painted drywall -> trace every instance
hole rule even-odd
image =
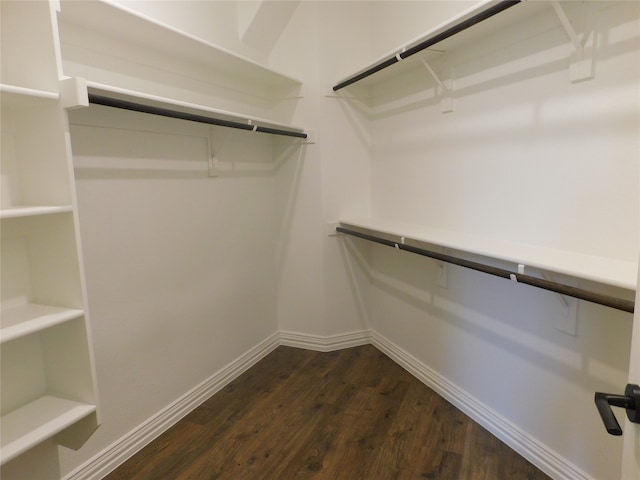
[[[638,256],[638,134],[640,126],[637,2],[588,2],[596,18],[597,51],[594,79],[578,83],[569,82],[569,41],[550,7],[527,20],[527,24],[475,42],[462,52],[452,52],[432,66],[439,72],[454,71],[454,112],[442,114],[433,83],[425,73],[422,101],[380,115],[371,123],[373,212],[376,216],[631,261]],[[372,328],[596,479],[619,478],[622,441],[606,434],[593,403],[593,391],[621,391],[627,376],[632,315],[581,302],[579,306],[577,336],[571,336],[554,328],[568,310],[559,296],[450,266],[447,289],[436,285],[436,263],[376,246],[371,258],[372,283],[368,306]],[[410,3],[395,13],[415,17]],[[373,25],[379,29],[387,20],[374,14]],[[398,81],[395,102],[401,101],[403,85]],[[598,288],[584,281],[583,286]]]
[[[246,42],[242,42],[243,21],[239,19],[239,9],[236,1],[210,1],[188,0],[152,2],[136,0],[112,0],[115,3],[181,30],[219,46],[262,63],[266,63],[268,53]]]
[[[370,213],[370,164],[368,146],[362,118],[351,118],[334,98],[327,98],[331,83],[345,66],[366,59],[370,54],[368,39],[368,22],[371,5],[367,2],[302,2],[284,31],[269,60],[273,68],[285,70],[304,81],[303,97],[299,102],[293,121],[318,131],[318,144],[309,146],[303,167],[295,204],[288,223],[281,233],[283,239],[278,296],[278,316],[280,329],[287,332],[332,336],[366,329],[361,299],[353,295],[348,264],[344,260],[345,253],[333,237],[327,237],[327,224],[343,216],[361,216]],[[281,181],[292,173],[288,165],[277,174],[276,181]],[[340,51],[345,41],[351,45],[350,55],[342,55]],[[277,189],[282,202],[287,190]],[[360,135],[354,134],[359,125]]]
[[[243,177],[208,177],[208,129],[203,126],[95,106],[89,110],[78,110],[71,118],[71,132],[89,301],[103,424],[79,453],[63,452],[63,472],[95,454],[217,372],[276,331],[275,208],[273,177],[259,170],[252,174],[250,168]],[[227,130],[215,132],[222,162],[226,158],[251,165],[270,164],[273,148],[269,139],[244,139]]]
[[[637,155],[631,148],[632,130],[637,128],[637,95],[630,100],[631,78],[637,80],[634,40],[614,40],[629,34],[604,28],[601,40],[616,45],[597,61],[596,79],[572,86],[567,80],[568,49],[524,41],[492,56],[462,57],[454,112],[443,116],[427,82],[424,101],[372,120],[352,104],[329,96],[331,83],[420,33],[419,16],[437,23],[450,14],[451,2],[301,2],[268,58],[268,64],[303,80],[303,97],[277,106],[278,119],[316,129],[319,141],[284,161],[271,175],[207,179],[205,133],[178,124],[135,119],[131,134],[120,130],[121,115],[109,134],[94,126],[107,120],[74,113],[72,136],[78,164],[78,197],[104,425],[78,453],[62,451],[62,472],[73,469],[276,330],[327,337],[372,328],[595,478],[616,478],[621,443],[605,434],[592,403],[593,390],[616,391],[625,383],[630,316],[581,303],[577,337],[557,331],[554,324],[567,310],[560,297],[451,268],[446,290],[436,284],[437,267],[433,262],[326,235],[328,221],[376,214],[419,223],[465,229],[596,253],[611,249],[622,259],[637,255],[638,227],[633,221],[620,235],[597,236],[597,231],[618,231],[623,216],[637,219],[638,192],[628,186],[638,178]],[[519,199],[523,178],[544,193],[544,202],[566,198],[573,202],[562,215],[543,215],[533,198]],[[231,140],[225,159],[263,164],[266,147]],[[262,58],[238,43],[237,31],[227,25],[208,33],[210,39],[255,59]],[[584,129],[556,130],[567,123],[550,121],[578,106],[590,140],[583,146]],[[135,7],[171,23],[177,2],[150,2]],[[533,153],[520,147],[530,134],[542,132],[550,155],[532,161]],[[580,180],[568,179],[567,169],[553,175],[568,157],[573,165],[600,165],[597,186],[590,169],[579,168]],[[201,34],[203,21],[191,18],[182,1],[183,15],[174,16],[179,27]],[[220,5],[216,22],[237,22],[236,11]],[[617,155],[603,163],[600,154],[614,143]],[[463,188],[444,188],[462,172]],[[472,181],[488,174],[495,189]],[[500,133],[516,128],[516,137],[506,143]],[[126,155],[116,147],[124,142],[137,147]],[[562,36],[556,23],[550,29],[552,43]],[[529,166],[523,174],[513,152]],[[256,294],[256,303],[246,304],[247,294]],[[608,128],[609,140],[597,127]]]
[[[373,59],[397,51],[398,47],[410,43],[423,36],[424,32],[444,22],[479,3],[473,0],[462,0],[450,1],[446,0],[414,1],[398,0],[400,1],[381,1],[371,2],[371,25],[369,41]],[[353,72],[351,70],[345,73],[349,74]],[[407,12],[412,12],[408,16]]]

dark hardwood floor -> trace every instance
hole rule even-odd
[[[306,479],[385,480],[398,479],[485,480],[536,480],[549,478],[484,429],[416,379],[371,345],[327,353],[280,347],[218,393],[108,476],[107,480],[191,479],[270,480]]]

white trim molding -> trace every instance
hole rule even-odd
[[[371,343],[371,332],[366,330],[352,332],[327,336],[312,335],[292,332],[280,331],[280,345],[294,347],[323,352],[328,352],[357,346],[366,345]]]
[[[468,393],[377,332],[371,331],[371,343],[377,348],[418,379],[490,432],[541,470],[556,480],[595,480],[594,478],[523,430],[509,421]]]
[[[372,330],[364,330],[326,336],[281,331],[273,334],[240,357],[223,368],[208,379],[156,414],[66,476],[63,480],[96,480],[104,477],[172,426],[202,403],[281,345],[325,352],[369,344],[374,346],[422,382],[466,414],[551,477],[558,480],[591,480],[595,479],[459,387],[383,336]]]

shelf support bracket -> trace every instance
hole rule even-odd
[[[68,77],[59,81],[60,97],[63,108],[68,109],[74,109],[82,107],[89,107],[87,84],[85,79],[76,77]]]
[[[557,318],[555,327],[558,330],[573,336],[577,336],[578,309],[579,299],[560,294],[557,294],[558,299],[561,301],[565,308],[562,314]],[[543,278],[553,281],[552,275],[550,273],[543,271],[541,273]],[[577,286],[576,281],[570,282],[565,281],[564,283],[574,286]]]
[[[440,105],[442,113],[449,113],[453,111],[453,94],[451,86],[453,80],[442,81],[429,64],[421,55],[420,60],[427,71],[435,81],[439,88]]]
[[[581,38],[573,27],[564,9],[558,0],[552,2],[553,8],[570,40],[574,48],[570,64],[570,82],[575,83],[594,78],[595,74],[594,69],[595,39],[594,28],[586,29]],[[586,2],[582,2],[583,15],[588,7]]]

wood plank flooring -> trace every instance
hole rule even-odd
[[[109,475],[105,480],[209,480],[218,479],[241,480],[335,479],[355,480],[428,479],[455,480],[540,480],[549,478],[473,421],[405,371],[373,346],[364,346],[328,353],[323,353],[287,347],[278,348]]]

